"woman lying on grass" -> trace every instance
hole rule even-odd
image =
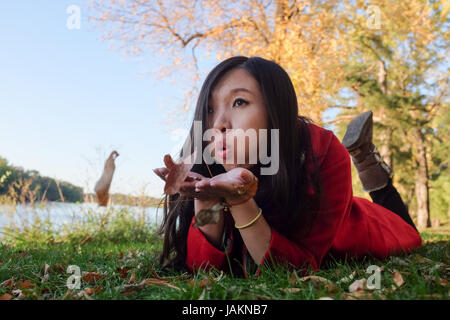
[[[282,263],[305,271],[310,268],[317,270],[331,257],[361,258],[368,255],[381,259],[419,247],[422,241],[398,193],[392,184],[392,171],[381,158],[372,141],[372,114],[370,110],[352,119],[342,142],[331,131],[315,125],[309,118],[300,116],[295,91],[288,74],[277,64],[259,57],[236,56],[223,61],[210,72],[201,89],[193,120],[202,122],[202,135],[208,128],[220,133],[211,141],[203,142],[200,154],[204,155],[205,148],[213,146],[211,154],[215,162],[209,164],[201,155],[201,163],[195,163],[186,179],[165,200],[164,220],[160,230],[164,235],[164,245],[160,260],[163,265],[177,269],[186,267],[194,272],[201,268],[207,270],[213,265],[236,276],[259,275],[263,264]],[[257,146],[245,143],[245,161],[238,161],[238,147],[235,136],[229,134],[234,129],[254,129],[257,133]],[[216,223],[210,223],[195,227],[196,216],[203,209],[210,208],[217,204],[225,204]],[[350,156],[357,170],[365,191],[369,193],[374,202],[353,195]],[[265,141],[271,142],[268,147],[272,163],[261,161],[259,148]],[[190,153],[194,154],[194,122],[187,141]],[[170,168],[159,168],[154,170],[164,181],[169,176]],[[279,139],[273,143],[270,129],[279,129]],[[274,174],[262,174],[264,167],[268,172],[271,166],[278,168]],[[250,161],[252,153],[258,155],[257,161]],[[180,159],[187,158],[182,149]],[[244,187],[236,192],[236,185]],[[265,133],[258,129],[268,129]]]

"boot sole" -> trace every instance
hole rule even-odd
[[[363,113],[351,120],[348,126],[345,134],[341,143],[348,149],[355,147],[360,141],[361,135],[365,128],[369,122],[368,120],[372,117],[373,113],[369,109],[369,111]]]

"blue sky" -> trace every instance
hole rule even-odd
[[[0,154],[14,165],[37,170],[43,175],[71,182],[90,191],[101,172],[105,157],[114,149],[119,151],[116,173],[112,186],[112,192],[139,194],[145,185],[147,194],[157,196],[162,194],[162,183],[151,169],[163,166],[163,155],[172,152],[179,141],[171,140],[171,132],[178,128],[188,129],[189,121],[169,126],[166,122],[168,109],[173,109],[183,98],[182,88],[171,83],[171,79],[157,80],[156,73],[158,66],[169,63],[159,56],[129,57],[108,48],[110,44],[101,40],[101,32],[87,21],[86,1],[43,0],[39,1],[0,1],[0,38],[3,46],[0,53]],[[70,30],[66,27],[67,9],[71,5],[78,5],[81,9],[81,28]],[[201,62],[202,74],[210,70],[217,62],[212,60]]]
[[[0,55],[0,155],[7,158],[14,165],[37,170],[43,175],[65,180],[90,189],[101,172],[103,159],[114,147],[121,155],[117,160],[117,168],[111,192],[139,193],[146,184],[148,194],[161,195],[162,184],[151,169],[162,166],[163,155],[170,152],[178,142],[171,140],[171,132],[179,127],[187,129],[188,121],[170,126],[166,123],[166,110],[175,108],[182,98],[184,92],[168,80],[157,80],[156,71],[159,65],[168,64],[159,57],[138,58],[126,56],[109,48],[109,43],[101,41],[101,32],[87,22],[86,1],[1,1],[0,6],[0,37],[2,44]],[[66,28],[67,7],[73,4],[80,6],[82,22],[79,30]]]

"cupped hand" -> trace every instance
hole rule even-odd
[[[225,173],[217,175],[212,178],[204,178],[198,181],[194,181],[195,185],[195,191],[197,191],[201,194],[210,194],[220,198],[224,198],[227,203],[232,206],[246,202],[255,195],[258,187],[258,180],[250,170],[244,168],[236,167]]]
[[[213,193],[201,192],[195,190],[195,184],[200,181],[208,179],[201,175],[195,172],[190,171],[185,179],[181,184],[179,190],[180,195],[188,197],[192,197],[201,200],[213,200],[219,203],[221,199]],[[164,181],[166,181],[167,176],[169,172],[169,168],[163,167],[161,168],[157,168],[152,170]]]

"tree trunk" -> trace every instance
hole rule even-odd
[[[429,198],[428,175],[428,169],[426,156],[426,152],[425,139],[423,134],[420,129],[416,129],[414,133],[415,137],[415,155],[417,166],[417,172],[415,186],[417,202],[417,214],[418,222],[417,226],[420,230],[431,226],[429,207]]]
[[[394,170],[393,165],[393,155],[391,147],[392,143],[392,129],[390,128],[386,128],[386,129],[380,132],[380,139],[382,143],[379,149],[381,155],[383,159],[389,167],[393,170]]]

